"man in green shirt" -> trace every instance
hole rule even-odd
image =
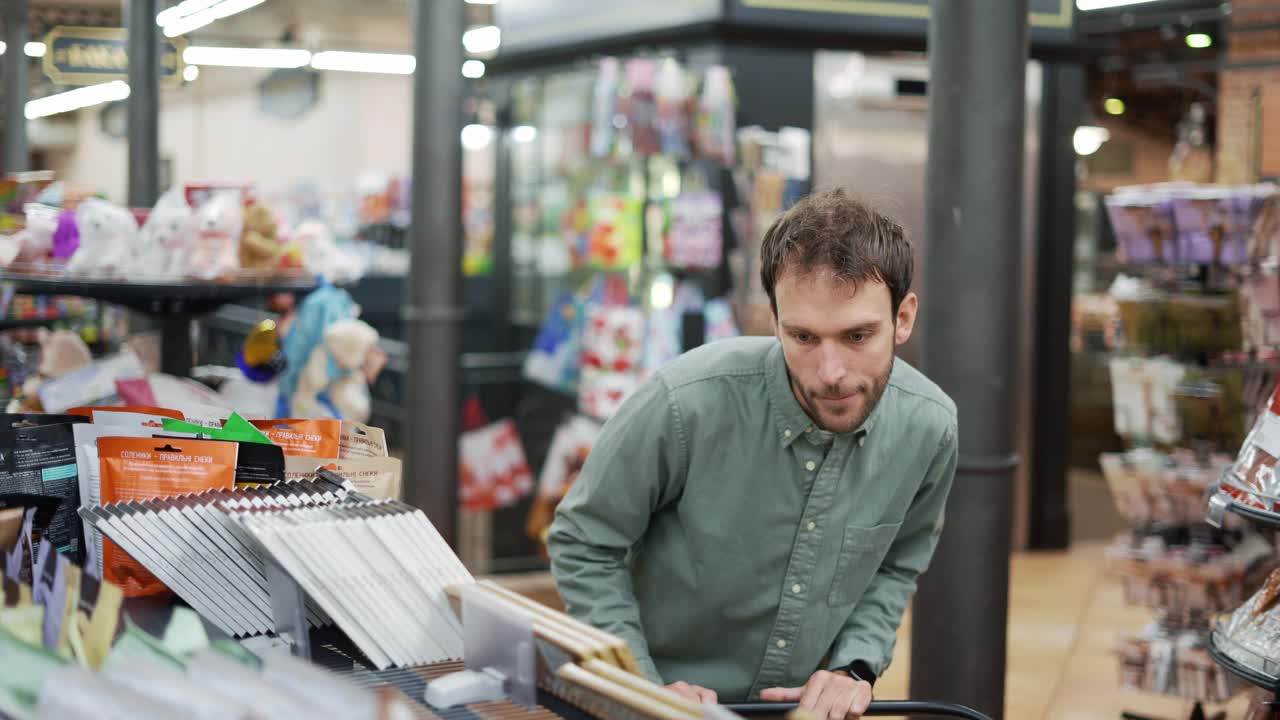
[[[936,545],[957,459],[957,413],[949,396],[895,354],[911,335],[919,300],[910,290],[913,267],[911,247],[898,224],[838,190],[811,194],[779,218],[763,237],[760,272],[773,309],[774,338],[751,337],[717,342],[686,354],[660,369],[607,423],[578,478],[558,509],[548,539],[553,573],[568,612],[628,641],[647,675],[699,701],[792,701],[833,719],[860,716],[871,700],[873,680],[889,665],[903,611]]]

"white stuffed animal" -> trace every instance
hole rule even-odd
[[[240,193],[235,191],[218,192],[195,212],[194,238],[181,268],[186,275],[206,280],[234,274],[239,270],[239,243],[243,228],[243,204]]]
[[[359,422],[367,422],[371,412],[371,403],[365,369],[370,354],[377,352],[378,332],[368,324],[356,319],[347,319],[334,322],[325,328],[322,343],[312,351],[298,381],[291,404],[291,412],[294,417],[317,417],[329,414],[318,400],[319,392],[327,390],[330,401],[343,418]]]
[[[181,276],[184,257],[190,252],[195,236],[193,213],[180,189],[173,188],[163,194],[142,227],[136,252],[133,273],[140,276],[167,279]]]
[[[309,220],[298,225],[293,232],[292,240],[301,250],[303,266],[308,273],[314,276],[321,276],[331,283],[341,285],[358,280],[364,274],[364,264],[361,259],[345,251],[337,245],[332,232],[324,222]]]
[[[81,202],[76,211],[76,222],[80,237],[80,245],[68,262],[67,273],[74,275],[114,275],[126,269],[136,245],[138,226],[133,214],[126,209],[101,199],[90,197]]]

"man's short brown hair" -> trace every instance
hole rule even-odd
[[[784,270],[806,274],[823,270],[830,270],[838,279],[855,284],[871,281],[883,282],[888,288],[894,313],[911,288],[913,269],[912,248],[900,224],[838,188],[811,193],[777,219],[764,235],[761,250],[761,279],[776,314],[775,285]]]

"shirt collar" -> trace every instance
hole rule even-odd
[[[770,350],[766,357],[766,378],[777,435],[783,447],[788,447],[815,426],[813,422],[796,398],[790,382],[789,373],[782,350],[781,343],[776,343]],[[883,404],[884,397],[860,428],[847,435],[859,440],[865,437],[873,427]]]

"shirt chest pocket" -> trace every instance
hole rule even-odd
[[[901,522],[868,527],[851,524],[846,527],[828,598],[829,605],[834,606],[850,605],[857,602],[872,580],[900,529]]]

